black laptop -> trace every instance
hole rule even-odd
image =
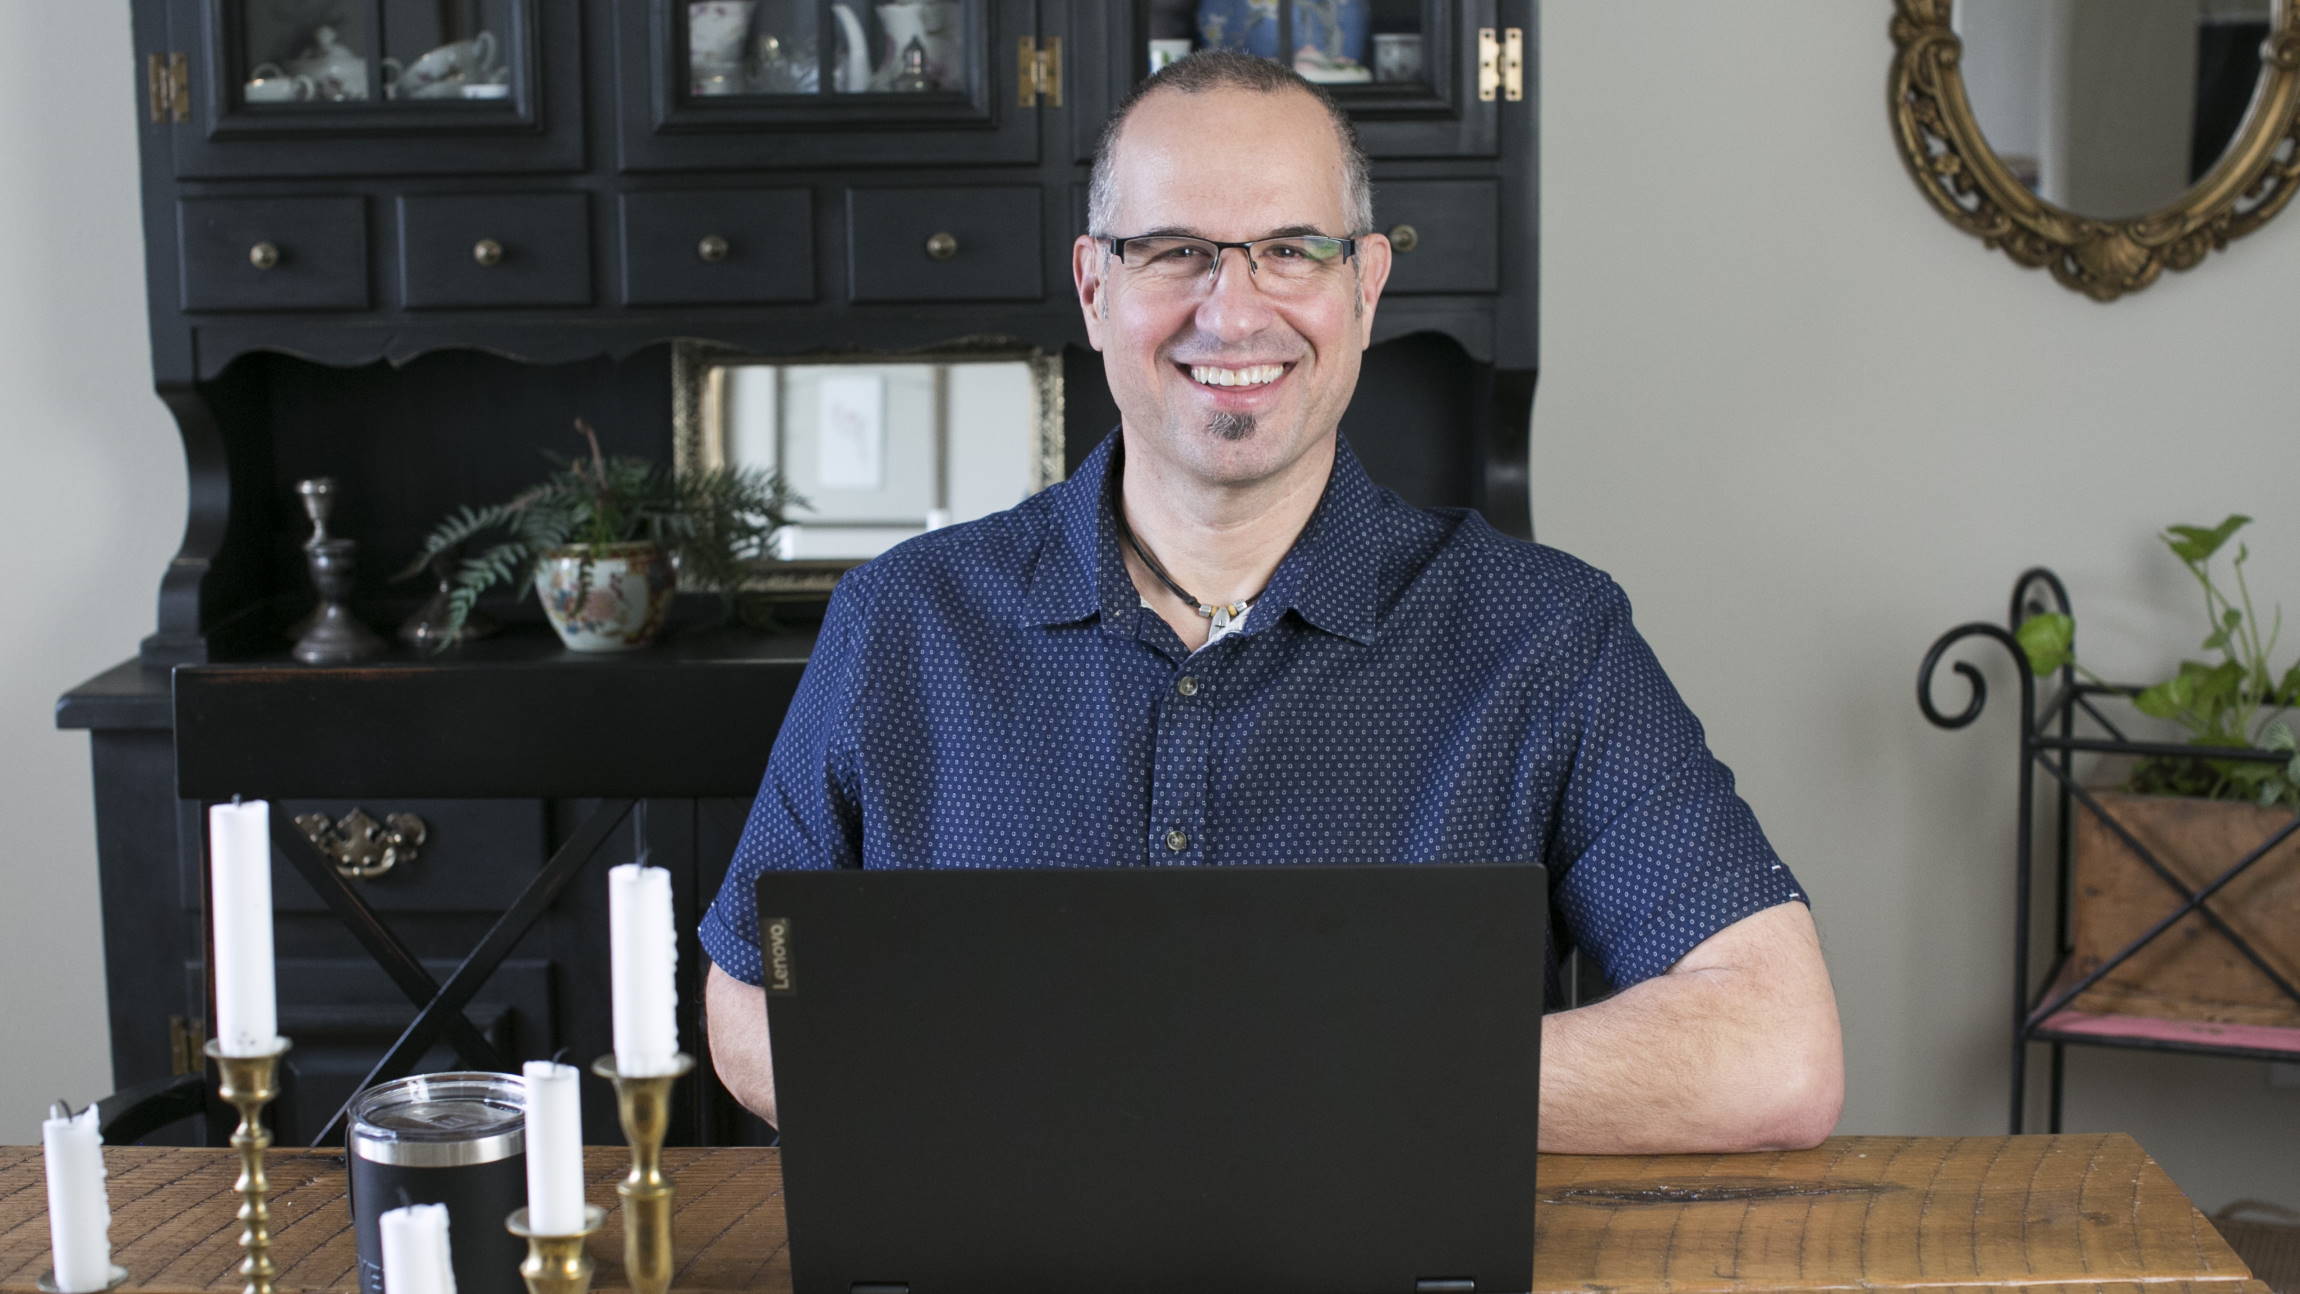
[[[1536,865],[770,872],[758,884],[795,1294],[1028,1294],[1033,1291],[1279,1294],[1526,1290],[1531,1288],[1540,1028],[1548,925],[1544,871]]]

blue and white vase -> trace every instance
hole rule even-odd
[[[1348,81],[1369,79],[1365,69],[1371,19],[1369,0],[1291,0],[1293,49],[1287,61],[1307,78],[1318,81]],[[1204,47],[1239,51],[1278,60],[1278,0],[1201,0],[1196,13],[1197,32]]]
[[[1196,13],[1197,32],[1204,48],[1223,49],[1246,52],[1259,57],[1276,59],[1278,52],[1277,0],[1201,0]]]

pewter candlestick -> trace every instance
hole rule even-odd
[[[382,639],[353,617],[348,606],[356,560],[356,541],[333,537],[307,545],[307,558],[322,601],[313,624],[296,643],[293,653],[297,660],[310,664],[338,664],[355,662],[381,654],[386,646]]]

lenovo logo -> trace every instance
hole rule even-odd
[[[771,917],[765,921],[765,964],[766,970],[765,991],[771,995],[788,995],[795,992],[795,985],[792,950],[792,923],[788,917]]]

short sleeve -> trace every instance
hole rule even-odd
[[[1746,916],[1805,896],[1735,789],[1733,774],[1707,748],[1702,729],[1631,622],[1629,603],[1617,585],[1605,581],[1574,640],[1579,676],[1571,688],[1566,718],[1574,733],[1570,770],[1559,809],[1551,867],[1562,872],[1553,889],[1560,913],[1576,942],[1596,957],[1616,989],[1662,974],[1705,939]]]
[[[763,871],[831,868],[857,865],[860,855],[859,815],[854,783],[853,696],[862,617],[859,572],[852,572],[836,588],[815,646],[774,742],[763,779],[719,894],[701,921],[698,936],[710,959],[734,978],[755,985],[762,981],[763,967],[758,945],[755,882]]]

